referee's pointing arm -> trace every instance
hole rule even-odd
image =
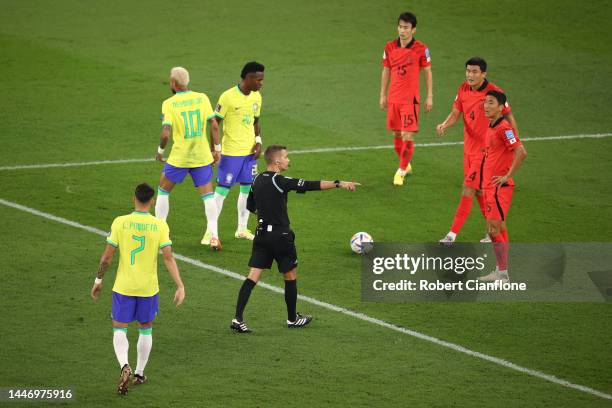
[[[304,193],[308,191],[325,190],[337,188],[342,188],[351,191],[355,191],[356,187],[362,184],[356,182],[335,180],[336,181],[319,180],[321,181],[307,181],[303,179],[297,179],[285,177],[280,174],[290,167],[290,161],[286,147],[279,145],[269,145],[265,151],[264,156],[267,166],[266,172],[259,175],[253,183],[253,188],[249,196],[247,207],[251,212],[258,212],[258,206],[256,203],[256,196],[266,200],[278,198],[264,193],[265,188],[260,188],[260,194],[257,194],[256,180],[260,178],[260,184],[272,184],[277,191],[282,195],[293,190],[299,193]]]

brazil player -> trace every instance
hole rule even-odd
[[[420,74],[423,70],[426,87],[426,94],[425,109],[428,113],[433,107],[433,85],[429,47],[413,37],[416,31],[417,21],[416,16],[412,13],[406,12],[399,15],[397,28],[399,36],[397,39],[387,42],[384,51],[382,61],[383,66],[380,93],[380,108],[387,111],[387,128],[393,132],[395,151],[399,159],[399,167],[394,176],[393,185],[403,185],[405,175],[412,172],[411,161],[414,149],[414,137],[418,129],[420,105]]]
[[[262,103],[262,97],[259,91],[263,87],[264,75],[264,66],[257,62],[248,62],[242,69],[240,83],[226,91],[221,95],[216,106],[215,113],[218,121],[223,124],[222,152],[217,175],[217,186],[215,190],[215,199],[220,215],[224,201],[233,185],[239,182],[240,188],[237,205],[238,223],[234,238],[253,240],[254,234],[247,228],[249,213],[246,207],[247,199],[253,179],[257,172],[257,160],[260,155],[262,144],[260,118]],[[205,246],[214,234],[208,229],[201,242]]]
[[[513,177],[521,166],[527,154],[526,150],[519,138],[516,130],[503,114],[507,99],[505,94],[497,90],[491,90],[487,92],[484,104],[484,112],[490,123],[486,133],[485,148],[486,152],[483,170],[483,189],[488,232],[493,242],[497,265],[496,270],[489,274],[480,278],[481,281],[495,281],[500,280],[504,283],[509,281],[508,268],[509,239],[506,222],[515,184],[514,185]]]
[[[206,230],[210,232],[211,237],[207,243],[215,250],[221,250],[221,243],[218,237],[217,219],[219,214],[215,200],[212,183],[213,173],[212,165],[219,160],[220,151],[219,130],[210,101],[206,94],[188,90],[189,74],[185,68],[176,67],[171,69],[170,78],[170,87],[174,95],[163,102],[162,107],[162,130],[156,160],[164,162],[163,154],[170,137],[174,140],[171,152],[164,166],[160,179],[157,202],[155,208],[155,216],[165,221],[169,212],[169,195],[176,184],[181,184],[188,173],[203,200],[207,222]],[[212,152],[206,137],[206,125],[208,121],[210,131],[210,135],[214,148]]]
[[[135,211],[130,214],[118,217],[113,221],[110,234],[106,240],[106,247],[100,261],[96,279],[90,293],[94,300],[98,299],[102,289],[102,279],[112,261],[116,249],[121,250],[116,278],[112,291],[112,303],[113,345],[121,370],[118,393],[122,395],[126,395],[132,370],[128,362],[128,353],[129,345],[127,337],[128,324],[135,320],[139,323],[139,336],[137,346],[137,363],[133,381],[135,385],[144,383],[147,379],[144,372],[152,346],[152,324],[158,310],[158,294],[159,290],[157,272],[158,252],[161,248],[165,265],[177,287],[174,297],[174,301],[178,307],[185,299],[185,290],[171,248],[172,243],[169,237],[169,229],[166,222],[149,214],[155,192],[153,188],[147,184],[141,184],[136,187],[134,201]]]
[[[439,124],[436,128],[438,135],[442,136],[448,128],[452,126],[462,117],[464,126],[464,182],[460,202],[458,206],[449,233],[439,242],[446,245],[451,245],[455,240],[471,211],[474,197],[476,197],[482,213],[485,217],[484,198],[481,193],[482,187],[482,169],[485,152],[485,137],[490,120],[485,116],[483,104],[487,93],[491,90],[503,91],[487,79],[487,64],[485,60],[479,57],[472,57],[465,64],[465,71],[466,79],[459,87],[451,111],[443,123]],[[501,112],[516,130],[518,126],[507,102]],[[491,242],[487,234],[481,242]]]

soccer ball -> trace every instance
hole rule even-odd
[[[358,232],[352,236],[350,242],[350,246],[353,252],[358,253],[356,254],[361,254],[369,252],[372,248],[374,242],[372,238],[368,233],[364,232]]]

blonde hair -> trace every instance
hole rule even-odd
[[[189,77],[189,73],[185,68],[181,67],[173,67],[171,70],[170,74],[170,78],[174,80],[175,80],[178,85],[186,87],[189,83],[190,79]]]

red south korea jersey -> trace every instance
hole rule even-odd
[[[518,137],[515,130],[503,116],[487,127],[486,138],[485,160],[483,171],[483,188],[493,188],[492,176],[503,176],[507,174],[512,164],[514,157],[514,150],[522,144]],[[507,184],[512,186],[514,183],[512,179],[508,179]]]
[[[422,68],[432,65],[429,50],[427,46],[421,42],[413,38],[405,47],[401,47],[400,40],[398,39],[387,42],[384,51],[382,61],[383,66],[390,69],[391,77],[391,82],[388,97],[388,103],[399,104],[416,104],[420,103],[420,72]]]
[[[462,83],[458,90],[453,106],[463,114],[464,130],[464,154],[469,155],[475,155],[484,152],[486,135],[489,124],[489,120],[484,113],[484,102],[487,94],[490,90],[503,91],[491,82],[485,80],[481,87],[473,91],[466,80]],[[511,111],[509,104],[506,102],[502,112],[503,116]]]

